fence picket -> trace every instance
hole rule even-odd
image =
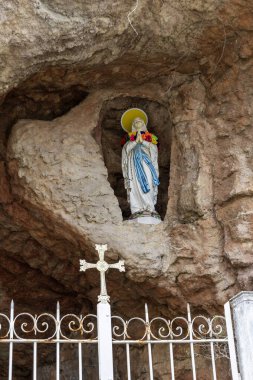
[[[130,355],[130,348],[128,342],[126,345],[126,349],[127,365],[127,379],[130,380],[131,380],[131,370]]]
[[[196,369],[194,353],[194,347],[192,341],[190,344],[191,359],[192,367],[193,380],[196,380]],[[190,305],[188,303],[187,306],[187,312],[188,322],[189,332],[190,340],[193,340],[193,333],[192,322],[190,309]]]
[[[57,302],[56,315],[57,326],[56,327],[56,339],[58,340],[56,344],[56,380],[60,380],[60,345],[59,341],[60,337],[60,306],[59,302]]]
[[[82,371],[83,373],[82,366],[82,343],[78,343],[78,355],[79,371],[79,380],[82,380],[83,378],[83,376]]]
[[[34,342],[33,345],[33,380],[37,380],[37,342]]]
[[[10,307],[10,334],[9,353],[9,365],[8,376],[8,380],[12,380],[13,370],[13,346],[14,328],[14,302],[12,299]]]
[[[148,352],[149,370],[150,380],[153,380],[153,369],[152,354],[152,350],[151,343],[148,343]],[[148,307],[146,303],[145,306],[145,318],[147,326],[149,326],[149,320]],[[148,327],[147,334],[147,340],[150,341],[151,336],[149,328]]]

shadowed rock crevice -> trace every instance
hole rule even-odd
[[[171,123],[168,108],[157,101],[139,97],[119,97],[108,101],[104,104],[100,114],[101,141],[103,154],[108,173],[108,179],[118,200],[124,220],[130,216],[130,208],[127,199],[127,195],[124,186],[124,182],[121,165],[121,151],[122,153],[121,139],[127,133],[122,129],[120,121],[122,114],[129,108],[135,107],[143,109],[147,114],[149,119],[148,124],[148,130],[158,136],[160,144],[159,149],[159,163],[160,183],[158,195],[158,199],[156,209],[163,219],[166,213],[168,201],[171,143]]]
[[[70,83],[63,82],[60,87],[51,83],[47,87],[45,83],[35,81],[35,83],[31,77],[31,80],[26,81],[17,88],[10,91],[1,105],[0,110],[0,122],[1,126],[0,133],[0,157],[5,157],[5,147],[12,128],[16,121],[20,119],[52,120],[57,117],[62,116],[88,96],[88,92],[80,85],[76,84],[71,85]]]

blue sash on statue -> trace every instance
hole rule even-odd
[[[143,192],[147,194],[150,190],[150,187],[148,181],[145,171],[143,167],[143,161],[146,163],[149,168],[152,175],[153,184],[157,186],[160,184],[156,171],[149,157],[142,149],[141,144],[138,143],[133,152],[133,156],[136,175],[139,183]]]

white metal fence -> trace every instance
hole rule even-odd
[[[130,347],[146,346],[147,358],[142,358],[148,362],[149,374],[147,379],[154,380],[152,351],[155,345],[161,345],[167,353],[168,373],[170,380],[176,380],[174,353],[175,348],[179,345],[185,345],[189,346],[192,375],[193,380],[198,379],[198,372],[196,364],[196,358],[201,346],[209,347],[209,351],[211,366],[211,375],[213,380],[217,380],[216,360],[219,356],[221,347],[225,356],[230,360],[232,369],[231,379],[238,380],[237,373],[237,366],[235,354],[234,339],[230,329],[231,317],[227,308],[225,316],[216,316],[209,318],[201,315],[192,317],[189,304],[187,307],[187,315],[174,318],[170,320],[163,317],[156,317],[150,318],[147,305],[145,305],[145,318],[135,317],[128,320],[116,315],[110,316],[110,336],[106,335],[106,324],[103,324],[103,334],[107,339],[99,351],[99,365],[106,367],[100,375],[100,379],[113,380],[113,362],[110,367],[108,352],[110,345],[125,347],[126,380],[133,380],[131,366],[132,361]],[[56,315],[45,313],[38,315],[23,312],[15,315],[14,302],[11,302],[10,315],[0,313],[0,352],[4,344],[8,344],[9,351],[8,360],[8,380],[15,379],[13,354],[17,344],[24,344],[32,346],[32,379],[37,380],[38,362],[37,358],[41,347],[45,345],[55,345],[55,379],[60,380],[61,360],[61,351],[64,345],[71,343],[78,356],[77,366],[78,378],[84,380],[84,367],[82,351],[86,344],[99,344],[97,315],[89,314],[85,316],[72,314],[61,315],[59,302],[56,307]],[[104,376],[105,372],[109,367],[111,374]]]
[[[113,357],[113,347],[124,347],[125,351],[124,360],[125,368],[124,379],[131,380],[138,380],[132,370],[133,356],[130,351],[138,347],[145,347],[148,355],[141,357],[138,366],[142,366],[143,362],[147,363],[147,371],[145,375],[145,380],[154,380],[154,350],[159,346],[165,350],[165,360],[167,365],[166,379],[177,380],[177,374],[175,368],[175,352],[178,347],[186,345],[189,349],[189,355],[191,371],[193,380],[198,379],[198,368],[196,361],[201,347],[208,348],[208,355],[211,362],[210,372],[212,380],[239,380],[232,322],[229,302],[225,306],[225,316],[215,316],[211,318],[203,315],[192,316],[190,306],[187,305],[186,315],[170,319],[160,316],[150,318],[147,304],[145,306],[144,317],[134,317],[128,320],[116,315],[111,316],[110,298],[106,291],[105,272],[110,268],[125,271],[124,264],[122,260],[115,264],[108,264],[104,259],[104,255],[107,245],[95,245],[99,255],[99,261],[95,264],[88,263],[84,260],[80,260],[80,270],[84,271],[90,268],[95,268],[100,272],[101,286],[101,291],[98,297],[97,313],[83,316],[72,314],[61,315],[59,302],[57,303],[56,314],[44,313],[36,316],[26,312],[15,314],[14,305],[12,300],[9,315],[0,313],[0,361],[4,348],[8,347],[8,368],[5,375],[1,369],[0,374],[1,379],[19,380],[15,374],[15,350],[20,343],[32,348],[32,366],[30,379],[38,380],[38,357],[41,353],[42,347],[54,347],[55,365],[53,379],[60,380],[62,362],[61,357],[64,346],[71,344],[76,351],[78,360],[76,370],[78,374],[75,378],[82,380],[90,379],[85,375],[85,364],[83,360],[83,350],[90,344],[97,346],[98,356],[98,374],[99,380],[113,380],[117,369],[113,363],[117,361]],[[216,362],[217,356],[229,359],[231,370],[231,376],[226,378],[218,376]],[[27,366],[27,361],[23,358],[23,366]],[[47,361],[44,354],[44,365]]]
[[[131,361],[129,351],[130,345],[134,345],[143,344],[147,345],[148,351],[149,379],[154,380],[153,368],[152,349],[153,345],[161,345],[167,352],[167,360],[170,365],[170,376],[171,380],[175,380],[175,373],[174,350],[177,345],[187,345],[190,349],[190,355],[192,375],[193,380],[197,380],[196,355],[196,347],[201,346],[210,347],[210,354],[212,377],[213,380],[217,380],[216,362],[216,358],[219,357],[219,350],[222,345],[224,356],[230,359],[229,352],[229,339],[227,333],[226,319],[222,316],[216,316],[210,318],[200,315],[192,317],[190,307],[188,303],[187,308],[187,317],[180,316],[170,320],[163,317],[155,317],[150,319],[147,305],[145,305],[145,319],[134,317],[127,321],[117,316],[112,316],[113,332],[113,344],[124,344],[126,347],[127,379],[131,380]]]

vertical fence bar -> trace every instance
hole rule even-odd
[[[174,364],[174,360],[173,345],[172,343],[169,343],[170,360],[171,376],[171,380],[175,380],[175,375]]]
[[[214,349],[214,345],[212,341],[211,344],[211,352],[212,368],[213,376],[213,380],[217,380],[216,371],[215,356]]]
[[[82,380],[82,343],[78,343],[78,356],[79,360],[78,358],[79,366],[79,380]]]
[[[153,369],[152,354],[152,350],[151,343],[148,343],[148,350],[149,368],[150,380],[153,380]],[[145,305],[145,317],[147,329],[147,339],[150,340],[151,336],[150,332],[149,319],[148,307],[146,303]]]
[[[9,344],[9,365],[8,376],[8,380],[12,380],[13,368],[13,342],[11,341]],[[12,299],[10,307],[10,340],[14,339],[13,338],[14,334],[14,302]]]
[[[130,356],[130,350],[129,343],[126,344],[126,349],[127,365],[127,379],[130,380],[131,380],[131,371]]]
[[[33,345],[33,380],[37,380],[37,342],[34,342]]]
[[[56,344],[56,380],[60,380],[60,344],[58,341]],[[56,315],[57,326],[56,327],[56,339],[59,340],[60,338],[60,306],[59,302],[57,302]]]
[[[227,331],[228,341],[230,359],[232,378],[234,380],[239,380],[237,361],[235,345],[234,337],[232,320],[230,306],[230,302],[227,302],[224,306],[225,315]]]
[[[193,375],[193,380],[196,380],[196,368],[195,364],[194,349],[194,344],[191,342],[190,345],[191,359]],[[187,304],[187,311],[188,321],[189,335],[191,341],[193,339],[193,333],[192,322],[191,317],[190,306],[191,305]]]
[[[216,371],[215,354],[214,347],[214,343],[212,342],[210,342],[211,353],[212,369],[213,376],[213,380],[217,380]],[[212,339],[213,336],[212,332],[212,328],[210,319],[209,318],[210,328],[210,338]]]

